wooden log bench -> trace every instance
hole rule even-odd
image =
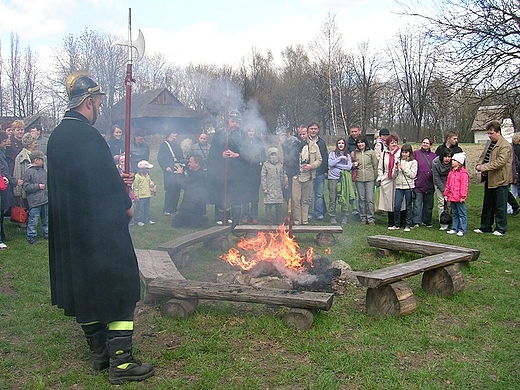
[[[403,251],[427,255],[431,255],[440,254],[446,252],[452,252],[471,253],[471,261],[477,260],[480,254],[479,250],[468,248],[426,241],[409,239],[391,236],[380,235],[366,237],[370,246],[379,248],[378,256],[384,256],[391,252],[387,251]]]
[[[343,228],[339,225],[328,226],[314,225],[296,225],[292,227],[292,234],[301,234],[305,233],[310,234],[316,234],[316,241],[319,246],[327,246],[335,242],[334,234],[339,234],[343,233]],[[281,227],[274,225],[237,225],[233,231],[236,234],[244,234],[247,236],[255,235],[259,232],[272,232],[279,231]],[[285,226],[285,230],[288,231],[288,226]]]
[[[423,272],[422,287],[427,293],[438,295],[450,295],[462,290],[464,286],[464,282],[460,268],[460,263],[474,260],[471,252],[445,252],[370,272],[355,272],[360,283],[367,288],[366,299],[366,306],[367,314],[375,316],[386,315],[402,315],[412,313],[416,308],[416,301],[410,286],[403,279]]]
[[[179,272],[166,251],[152,250],[136,250],[139,267],[140,276],[145,286],[144,302],[149,303],[162,303],[161,310],[164,315],[180,319],[188,318],[197,307],[199,299],[233,301],[285,306],[291,308],[283,319],[287,326],[303,330],[311,329],[313,323],[315,310],[330,310],[333,300],[333,294],[314,292],[300,292],[292,290],[269,289],[256,287],[186,280]]]
[[[229,249],[229,243],[228,236],[231,231],[231,226],[214,226],[207,229],[190,233],[167,242],[158,246],[159,250],[168,252],[171,258],[179,269],[183,268],[191,261],[191,257],[187,249],[193,245],[202,242],[207,246],[224,252]]]

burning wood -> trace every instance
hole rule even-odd
[[[307,271],[308,267],[313,267],[314,248],[310,247],[307,250],[305,256],[300,255],[300,248],[297,242],[288,234],[283,223],[278,230],[274,232],[259,232],[255,238],[244,238],[237,244],[237,248],[232,248],[225,254],[218,257],[233,266],[238,266],[243,270],[249,271],[262,262],[272,262],[280,272],[279,265],[288,270],[303,272]]]

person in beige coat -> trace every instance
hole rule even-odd
[[[308,142],[308,129],[301,125],[298,130],[298,134],[304,145],[301,150],[299,156],[300,167],[299,174],[292,178],[292,217],[294,225],[308,225],[309,198],[312,187],[312,181],[316,175],[317,168],[321,166],[322,160],[321,154],[318,145],[314,142]]]
[[[475,233],[492,233],[496,236],[501,236],[505,234],[507,230],[507,202],[509,189],[509,185],[512,181],[512,163],[513,159],[511,146],[501,134],[501,127],[498,122],[494,121],[485,126],[489,139],[481,155],[475,168],[476,172],[481,174],[481,181],[484,182],[484,196],[482,208],[480,227],[474,230]],[[495,228],[493,232],[493,223],[495,223]]]

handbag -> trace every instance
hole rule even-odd
[[[351,177],[353,182],[355,182],[357,179],[358,168],[357,167],[353,167],[351,171]],[[357,161],[356,151],[354,151],[354,160],[353,162]]]
[[[20,205],[15,205],[11,208],[10,221],[22,224],[27,222],[28,218],[28,212],[23,206],[23,200],[21,200]]]
[[[452,217],[448,209],[446,200],[445,202],[444,200],[444,208],[439,217],[439,220],[440,224],[447,225],[451,224],[452,222]]]

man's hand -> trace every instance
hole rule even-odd
[[[121,176],[124,183],[127,187],[132,187],[135,175],[134,173],[122,173]]]

